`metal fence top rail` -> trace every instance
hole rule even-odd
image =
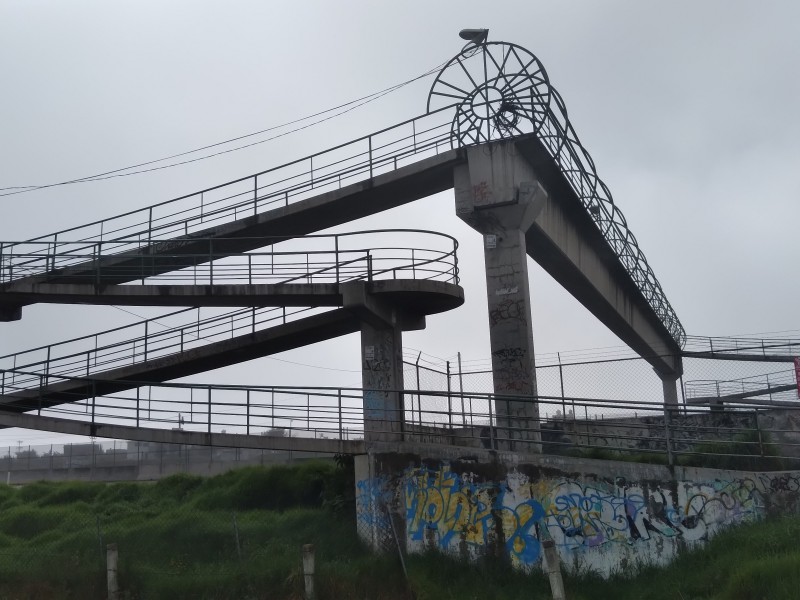
[[[432,116],[452,110],[452,106],[446,106],[406,120],[377,131],[297,159],[216,185],[160,202],[81,225],[68,228],[23,241],[27,243],[41,241],[50,243],[63,237],[67,234],[111,222],[138,214],[146,214],[154,209],[162,207],[217,190],[285,169],[292,166],[303,164],[317,158],[365,141],[369,142],[373,138],[392,131],[427,119]],[[449,131],[448,134],[441,136],[443,140],[449,140]],[[82,241],[88,241],[92,238],[78,238]]]
[[[0,285],[21,282],[46,283],[53,277],[59,282],[72,280],[83,282],[90,275],[92,282],[99,285],[105,283],[104,276],[111,276],[115,282],[156,278],[171,279],[170,273],[195,269],[195,274],[200,265],[209,263],[206,274],[225,274],[225,265],[213,267],[213,262],[229,258],[227,267],[240,277],[257,274],[260,280],[280,278],[289,267],[294,267],[292,276],[286,283],[308,277],[308,284],[315,275],[330,278],[334,273],[338,283],[340,273],[348,280],[359,279],[359,274],[351,272],[356,255],[376,260],[387,266],[373,269],[369,264],[369,275],[392,273],[411,274],[412,278],[423,278],[425,265],[433,269],[426,278],[443,278],[458,284],[457,240],[453,236],[436,231],[417,229],[377,229],[337,234],[317,234],[289,237],[285,235],[250,238],[191,238],[191,251],[186,251],[178,241],[159,242],[150,247],[137,240],[60,242],[61,249],[56,253],[49,242],[35,242],[33,250],[5,252],[0,247]],[[248,240],[256,241],[260,250],[243,252],[219,251],[226,241]],[[265,274],[264,265],[252,260],[264,257],[281,260],[281,264],[271,261],[272,270]],[[294,263],[283,260],[294,256],[303,258]],[[240,263],[246,258],[245,267],[234,265]]]
[[[405,233],[429,235],[449,239],[457,248],[458,240],[449,234],[433,230],[414,228],[384,228],[382,229],[371,229],[328,234],[305,234],[297,235],[289,233],[282,235],[274,235],[251,237],[244,236],[230,237],[221,236],[207,237],[201,236],[188,238],[180,241],[205,242],[258,240],[263,243],[261,247],[271,246],[280,243],[306,239],[315,239],[330,240],[376,234],[385,234]],[[74,244],[80,244],[88,248],[106,245],[110,246],[114,244],[133,243],[144,245],[139,237],[133,236],[107,240],[59,239],[58,246],[68,246]],[[15,245],[26,244],[52,247],[52,241],[33,239],[31,240],[4,241],[5,248]],[[170,244],[176,240],[155,241],[153,245],[157,250],[160,244]],[[13,256],[14,252],[6,252],[1,256]]]
[[[467,398],[497,401],[511,400],[516,402],[525,401],[560,405],[565,401],[570,404],[600,408],[622,408],[628,411],[638,410],[655,412],[662,415],[666,412],[676,414],[695,413],[708,413],[707,409],[696,407],[676,406],[671,409],[661,401],[625,401],[597,398],[544,395],[526,395],[416,389],[409,388],[401,389],[351,387],[345,386],[286,386],[159,382],[122,379],[118,380],[130,385],[132,390],[138,388],[185,390],[208,392],[242,392],[324,397],[362,399],[365,392],[375,391],[433,398],[447,398],[456,399]],[[42,377],[41,373],[33,372],[22,369],[0,369],[0,375],[6,382],[6,395],[14,394],[12,388],[8,383],[8,375]],[[90,386],[94,383],[107,382],[102,378],[50,374],[50,384],[58,380],[80,382]],[[764,410],[764,406],[756,404],[751,406],[745,402],[737,404],[737,409]],[[196,404],[201,401],[202,396],[197,396]],[[127,398],[118,394],[116,397]]]
[[[688,336],[684,352],[688,355],[699,353],[743,355],[780,356],[795,356],[800,355],[800,338],[794,337],[772,337],[768,338],[746,337],[722,337]]]

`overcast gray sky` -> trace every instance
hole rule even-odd
[[[115,169],[263,129],[369,94],[422,73],[456,54],[464,43],[456,36],[462,27],[489,27],[491,40],[513,42],[528,48],[541,60],[564,99],[575,127],[689,334],[721,335],[800,330],[797,316],[800,207],[800,77],[800,4],[793,1],[646,1],[404,2],[138,1],[134,2],[0,0],[0,187],[44,184]],[[423,113],[430,78],[321,126],[222,157],[160,172],[0,198],[0,240],[17,240],[41,235],[165,200],[319,151]],[[427,331],[406,334],[406,346],[447,358],[459,351],[468,359],[489,358],[480,237],[455,218],[451,191],[339,229],[391,227],[437,228],[459,238],[467,304],[454,312],[429,318]],[[275,357],[316,366],[312,369],[267,358],[192,379],[264,384],[360,385],[358,337],[350,336]],[[538,353],[620,345],[619,341],[532,262],[533,328]],[[134,321],[131,315],[109,307],[27,306],[22,321],[0,325],[0,355]],[[20,438],[17,432],[0,433],[0,445]],[[35,443],[51,438],[35,432],[26,438]]]

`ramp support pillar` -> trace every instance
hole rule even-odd
[[[403,394],[402,332],[399,326],[389,326],[378,327],[366,321],[362,323],[361,334],[362,384],[364,390],[363,395],[365,439],[367,443],[377,441],[401,441],[403,429]]]
[[[500,144],[483,148],[478,153],[470,149],[468,165],[455,168],[454,177],[457,216],[483,235],[487,296],[495,403],[497,448],[525,452],[541,452],[541,440],[536,376],[525,234],[544,205],[546,194],[532,174],[506,145]]]

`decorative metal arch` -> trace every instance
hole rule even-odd
[[[565,103],[555,88],[551,85],[543,65],[531,52],[515,44],[484,41],[480,44],[467,46],[441,69],[430,89],[427,106],[428,112],[450,106],[456,110],[451,125],[451,146],[458,147],[534,133],[556,163],[592,219],[648,303],[677,344],[682,348],[686,340],[685,331],[619,208],[615,205],[610,191],[598,176],[593,160],[581,143],[569,119]]]
[[[544,67],[532,53],[518,45],[501,42],[488,42],[475,46],[468,46],[446,64],[438,74],[430,90],[427,108],[429,112],[450,105],[457,106],[451,129],[453,145],[465,145],[490,141],[538,131],[545,119],[550,99],[550,85]]]

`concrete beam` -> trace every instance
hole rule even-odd
[[[362,304],[368,310],[378,302],[401,305],[405,314],[434,314],[458,307],[464,302],[463,289],[454,284],[441,281],[406,279],[368,282],[356,281],[343,284],[325,283],[186,285],[111,285],[16,282],[0,290],[0,302],[29,304],[38,303],[149,306],[193,306],[236,307],[246,306],[267,307],[294,306],[313,307],[354,305]],[[345,288],[349,290],[350,301],[345,299]],[[424,319],[420,326],[406,327],[408,329],[424,327]]]
[[[360,440],[345,440],[216,433],[161,429],[85,422],[68,419],[0,411],[0,427],[14,427],[90,437],[177,444],[223,447],[234,447],[273,450],[309,452],[361,454],[366,451],[364,442]]]
[[[350,304],[347,308],[337,308],[264,329],[255,329],[232,338],[98,373],[92,382],[69,379],[46,385],[41,389],[30,389],[0,397],[0,407],[10,410],[23,411],[77,401],[94,395],[98,396],[134,388],[143,383],[155,383],[167,381],[308,345],[343,335],[362,331],[362,317],[369,315],[376,319],[374,310],[383,315],[400,315],[390,318],[393,328],[400,330],[404,327],[415,328],[424,324],[424,312],[415,315],[412,310],[427,310],[438,312],[444,306],[455,307],[463,303],[463,291],[459,286],[438,282],[410,280],[392,280],[378,286],[365,282],[353,282],[347,286]],[[379,319],[375,321],[380,329],[385,326],[385,322]],[[402,309],[393,306],[392,302],[402,302]],[[365,303],[365,307],[357,307],[359,299]],[[58,379],[58,374],[52,374],[52,379]],[[321,291],[329,292],[324,286]]]
[[[559,169],[536,137],[527,137],[513,142],[504,142],[507,153],[516,155],[517,160],[525,163],[516,167],[522,171],[528,169],[548,194],[545,204],[526,234],[527,253],[616,335],[644,358],[664,377],[678,377],[682,374],[681,350],[622,265]]]
[[[8,322],[20,320],[22,315],[22,307],[19,305],[10,305],[4,306],[0,305],[0,322]]]

